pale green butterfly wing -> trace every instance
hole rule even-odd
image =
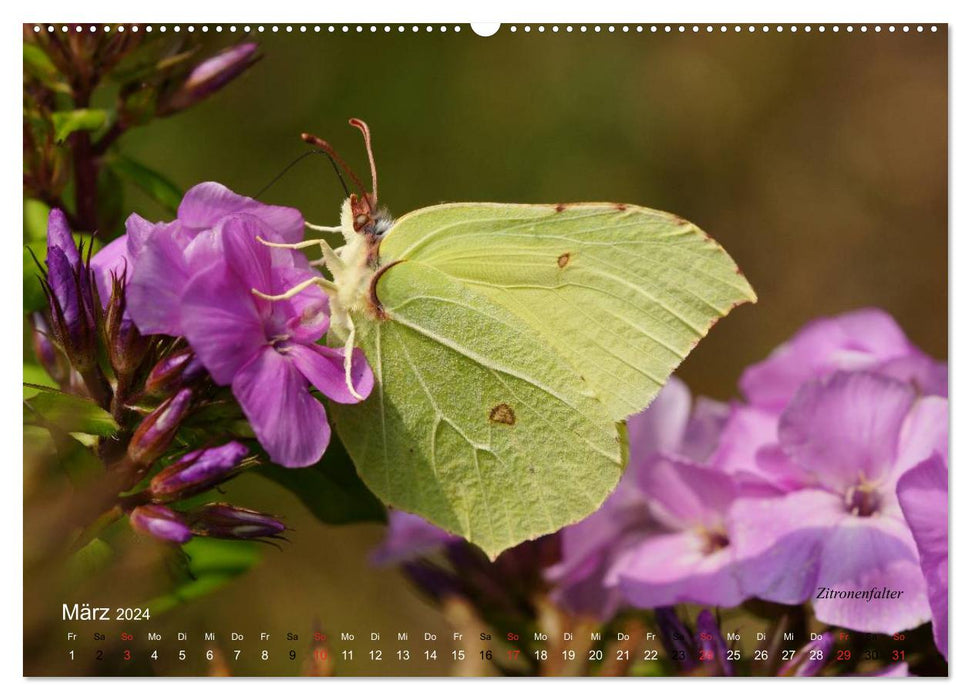
[[[377,381],[370,398],[361,405],[332,406],[331,411],[343,441],[365,482],[380,498],[397,507],[411,511],[481,546],[491,557],[523,540],[556,530],[596,509],[616,484],[623,469],[623,446],[616,426],[603,405],[556,351],[513,314],[434,268],[408,260],[382,273],[376,290],[388,319],[381,321],[356,316],[357,344],[364,349]]]
[[[331,407],[338,430],[364,481],[387,503],[417,514],[480,545],[489,555],[580,519],[596,509],[616,483],[625,460],[616,422],[646,407],[674,369],[720,316],[755,295],[729,256],[695,226],[671,215],[638,207],[607,204],[543,205],[449,204],[418,210],[399,219],[380,242],[380,264],[389,266],[379,276],[374,289],[387,317],[380,320],[367,313],[354,316],[359,342],[376,374],[376,388],[362,405]]]
[[[437,269],[512,312],[550,344],[590,384],[616,421],[645,409],[675,369],[719,318],[741,303],[755,300],[755,294],[733,261],[717,243],[691,223],[670,214],[636,206],[611,204],[513,205],[487,204],[449,204],[418,210],[399,219],[381,242],[381,261],[414,260]]]

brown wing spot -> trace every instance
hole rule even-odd
[[[557,264],[560,269],[564,268],[570,261],[571,256],[569,252],[562,253],[557,259]]]
[[[614,205],[615,209],[616,209],[620,211],[625,211],[627,208],[627,204],[618,203]]]
[[[559,213],[562,212],[567,208],[565,204],[560,203],[555,206],[555,212]]]
[[[506,403],[499,403],[490,410],[489,416],[489,420],[494,423],[498,423],[508,425],[514,425],[516,421],[515,413],[512,408]]]

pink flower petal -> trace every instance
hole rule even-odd
[[[339,403],[356,403],[361,401],[350,393],[345,380],[344,355],[342,350],[314,344],[293,344],[286,349],[287,355],[304,377],[328,398]],[[352,355],[351,379],[356,391],[365,398],[369,395],[374,383],[374,377],[362,350],[355,348]]]
[[[277,234],[285,242],[297,242],[303,239],[304,221],[299,211],[289,207],[275,206],[263,204],[251,198],[236,194],[221,184],[214,182],[206,182],[195,186],[187,191],[178,209],[178,219],[187,226],[200,231],[214,227],[225,217],[235,214],[249,214],[258,218]]]
[[[270,348],[266,348],[236,373],[231,386],[259,441],[274,462],[287,467],[300,467],[312,465],[321,458],[329,442],[331,432],[323,406],[309,393],[306,380],[287,358]]]
[[[782,415],[779,425],[779,442],[786,454],[825,487],[841,494],[858,483],[861,475],[872,481],[878,481],[888,473],[895,461],[898,437],[904,420],[915,398],[913,389],[897,381],[866,372],[845,373],[839,372],[825,379],[811,382],[803,386]]]

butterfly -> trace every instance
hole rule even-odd
[[[377,176],[370,129],[360,119],[349,120],[363,134],[372,176],[369,191],[327,142],[305,133],[304,139],[327,153],[356,186],[342,205],[339,227],[307,226],[318,231],[343,234],[344,244],[335,250],[324,240],[305,241],[288,247],[319,246],[329,279],[317,278],[270,299],[287,298],[314,284],[328,292],[331,312],[330,344],[362,348],[376,377],[371,397],[357,405],[334,405],[329,409],[340,437],[365,484],[388,505],[414,513],[480,546],[490,556],[579,520],[597,509],[616,485],[628,461],[624,419],[646,408],[671,374],[716,321],[739,304],[756,300],[755,293],[730,256],[709,236],[681,217],[639,206],[616,203],[536,204],[450,203],[427,207],[394,219],[378,206]]]

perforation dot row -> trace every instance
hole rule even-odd
[[[817,33],[890,32],[925,32],[925,25],[700,25],[511,25],[502,27],[500,31],[515,32],[590,33],[708,33],[775,33],[791,32]],[[457,25],[220,25],[96,25],[33,25],[34,33],[75,32],[140,32],[209,32],[278,33],[282,31],[286,33],[366,33],[403,33],[462,32],[463,28]],[[927,28],[931,32],[938,32],[938,26],[932,24]]]

